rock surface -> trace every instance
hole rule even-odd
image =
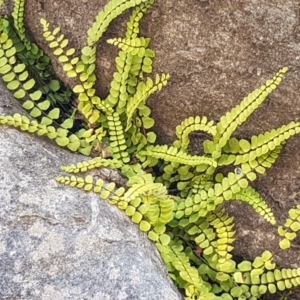
[[[4,126],[0,126],[0,133],[0,299],[20,300],[63,300],[72,299],[106,300],[127,299],[162,300],[183,299],[169,278],[165,268],[155,247],[123,213],[101,200],[94,193],[88,193],[58,184],[54,178],[61,173],[60,166],[82,160],[82,156],[73,154],[37,137]],[[0,115],[17,111],[18,103],[6,92],[6,88],[1,83]]]
[[[157,55],[155,62],[155,72],[169,72],[171,76],[170,84],[158,94],[151,98],[150,102],[156,122],[156,129],[161,143],[172,143],[176,125],[187,116],[203,115],[216,120],[251,91],[270,77],[282,66],[288,66],[290,71],[281,85],[245,124],[237,133],[237,137],[247,137],[269,129],[278,127],[292,120],[299,120],[300,38],[300,2],[292,0],[281,1],[257,0],[242,1],[184,0],[156,0],[155,4],[147,14],[142,22],[142,34],[152,38],[151,44]],[[26,13],[26,25],[40,46],[52,57],[51,51],[43,40],[39,19],[44,16],[55,27],[59,25],[73,47],[79,49],[85,45],[86,32],[97,13],[105,4],[107,0],[70,0],[66,1],[50,0],[27,0]],[[278,267],[293,267],[300,266],[300,237],[294,241],[290,250],[286,251],[280,250],[278,244],[279,239],[276,227],[268,224],[254,213],[246,204],[234,202],[227,205],[231,214],[235,216],[237,233],[235,246],[235,254],[246,259],[252,259],[266,249],[273,251]],[[300,174],[299,135],[289,141],[275,165],[265,176],[261,176],[254,185],[261,193],[272,208],[279,225],[283,223],[290,208],[300,202]],[[123,35],[127,13],[114,21],[98,46],[99,94],[103,96],[107,93],[114,67],[113,60],[117,52],[115,48],[106,44],[105,39]],[[199,152],[197,144],[201,139],[197,134],[194,138],[194,149]],[[68,82],[59,65],[55,64],[56,71]],[[296,291],[292,299],[300,299]]]

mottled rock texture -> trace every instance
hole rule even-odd
[[[299,119],[300,80],[300,2],[293,0],[221,0],[157,0],[142,22],[142,34],[152,38],[152,48],[156,51],[155,72],[169,72],[171,76],[170,84],[162,91],[151,98],[150,103],[156,123],[156,129],[161,143],[172,143],[176,125],[188,115],[205,115],[212,119],[218,120],[222,114],[238,103],[243,97],[270,77],[282,66],[288,66],[290,71],[281,85],[252,117],[236,133],[236,137],[249,137],[254,134],[279,126],[290,121]],[[86,32],[97,13],[105,4],[107,0],[64,0],[27,0],[26,15],[26,25],[40,46],[52,57],[51,52],[43,39],[39,18],[44,17],[54,26],[60,26],[72,45],[78,49],[85,45]],[[227,208],[236,218],[237,236],[235,254],[243,258],[252,259],[266,248],[272,251],[279,266],[286,267],[300,266],[300,238],[294,241],[291,250],[281,251],[278,246],[279,239],[275,227],[268,224],[243,203],[230,203]],[[297,135],[289,141],[275,165],[265,176],[261,176],[254,185],[260,191],[274,211],[279,224],[285,220],[288,209],[300,201],[300,158],[299,153],[300,141]],[[113,60],[117,52],[114,47],[106,44],[105,40],[112,37],[123,36],[125,21],[129,14],[125,14],[114,21],[98,46],[98,91],[101,96],[106,95],[114,68]],[[193,151],[201,151],[198,146],[203,137],[197,133],[193,140]],[[57,72],[68,82],[59,65],[54,63]],[[67,196],[72,191],[64,188],[62,193]],[[293,299],[300,299],[296,292]],[[16,165],[21,163],[15,157]],[[58,166],[63,161],[57,161]]]
[[[71,154],[68,150],[58,149],[57,146],[37,137],[19,132],[3,125],[0,129],[0,299],[49,300],[85,299],[102,300],[130,299],[159,300],[178,300],[182,298],[170,279],[155,247],[123,213],[101,200],[94,193],[88,193],[58,184],[54,177],[62,173],[59,166],[81,160],[82,156]],[[1,83],[0,114],[10,113],[19,109],[11,109],[19,104],[6,93],[5,88]]]

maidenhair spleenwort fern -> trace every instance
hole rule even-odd
[[[155,53],[149,47],[150,39],[139,35],[139,21],[155,0],[111,0],[97,16],[87,34],[87,45],[81,49],[81,55],[68,46],[68,41],[57,27],[53,29],[45,19],[41,20],[43,35],[68,76],[78,78],[78,83],[70,89],[54,74],[48,58],[38,46],[30,41],[26,35],[23,20],[25,0],[15,0],[12,18],[0,17],[0,72],[2,79],[28,112],[30,117],[20,115],[0,116],[0,124],[13,126],[25,131],[47,136],[61,146],[94,158],[69,166],[62,166],[63,171],[75,174],[103,167],[117,169],[127,180],[126,188],[113,182],[108,184],[88,174],[85,178],[74,175],[57,177],[58,182],[96,193],[103,199],[122,210],[156,245],[171,277],[187,298],[202,300],[259,299],[262,295],[291,288],[300,284],[300,268],[290,269],[278,269],[272,259],[272,255],[268,250],[251,261],[243,261],[238,264],[231,258],[235,236],[233,218],[227,215],[221,204],[226,201],[239,200],[246,202],[268,222],[276,224],[273,213],[259,193],[249,185],[275,163],[283,145],[290,137],[300,132],[300,122],[292,122],[279,128],[254,136],[249,140],[231,137],[237,127],[242,124],[280,83],[288,68],[283,68],[264,84],[245,97],[242,102],[224,115],[217,124],[203,116],[194,116],[182,121],[176,128],[176,139],[172,145],[157,145],[155,132],[151,131],[154,121],[150,115],[151,111],[147,104],[147,98],[167,85],[169,74],[156,75],[153,79],[147,76],[152,73],[152,63]],[[110,38],[108,44],[118,47],[119,51],[115,60],[116,66],[108,95],[102,99],[95,92],[96,44],[107,28],[111,21],[127,9],[132,10],[124,37]],[[300,206],[290,209],[289,216],[284,225],[279,227],[279,233],[283,238],[280,244],[281,248],[288,248],[300,227]],[[190,141],[189,134],[201,130],[212,136],[203,143],[203,155],[191,155],[188,151]],[[234,165],[235,170],[220,174],[218,166]]]

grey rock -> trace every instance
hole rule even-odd
[[[0,125],[0,299],[53,300],[81,299],[96,300],[137,299],[152,300],[175,300],[183,298],[171,281],[155,247],[124,214],[93,194],[58,184],[54,177],[64,174],[60,170],[60,166],[80,161],[87,158],[73,154],[66,150],[60,149],[49,141]],[[0,115],[10,113],[19,105],[6,91],[1,83]]]

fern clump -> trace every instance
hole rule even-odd
[[[52,70],[49,59],[40,48],[27,38],[23,24],[24,0],[15,0],[12,21],[6,17],[0,18],[0,73],[4,81],[32,118],[16,114],[12,116],[0,116],[0,124],[6,124],[40,135],[45,135],[61,146],[92,157],[88,160],[61,168],[72,175],[56,177],[58,182],[99,194],[100,198],[121,209],[156,245],[171,277],[188,299],[208,300],[217,299],[258,299],[265,294],[292,288],[300,284],[300,269],[277,269],[270,252],[266,251],[252,261],[243,261],[238,264],[232,259],[235,238],[234,219],[227,214],[222,205],[224,201],[241,200],[248,203],[262,217],[273,225],[277,222],[269,206],[251,184],[260,174],[264,174],[276,161],[283,146],[290,137],[300,132],[300,122],[292,122],[276,129],[252,136],[250,140],[233,137],[235,131],[263,102],[267,97],[281,82],[287,70],[286,66],[279,70],[274,76],[248,95],[216,123],[203,116],[194,116],[182,121],[176,128],[176,139],[172,145],[155,145],[156,135],[151,129],[155,123],[146,100],[168,84],[169,74],[157,74],[151,77],[154,52],[150,47],[150,39],[139,35],[139,22],[155,0],[111,0],[97,16],[87,34],[87,43],[79,56],[74,48],[69,48],[68,41],[58,28],[52,29],[47,20],[41,19],[43,34],[68,77],[77,77],[78,83],[70,88],[64,86]],[[115,60],[115,68],[108,95],[102,99],[96,92],[96,44],[114,18],[127,9],[132,9],[124,37],[109,38],[108,43],[120,50]],[[288,248],[300,228],[299,221],[300,210],[299,205],[289,211],[289,217],[284,225],[279,227],[279,234],[284,237],[280,244],[281,248]],[[74,175],[103,167],[117,169],[127,181],[125,188],[116,182],[107,183],[89,174],[85,177]],[[212,137],[203,141],[203,155],[189,154],[190,133],[201,130]],[[221,166],[233,166],[228,172],[220,172]]]

